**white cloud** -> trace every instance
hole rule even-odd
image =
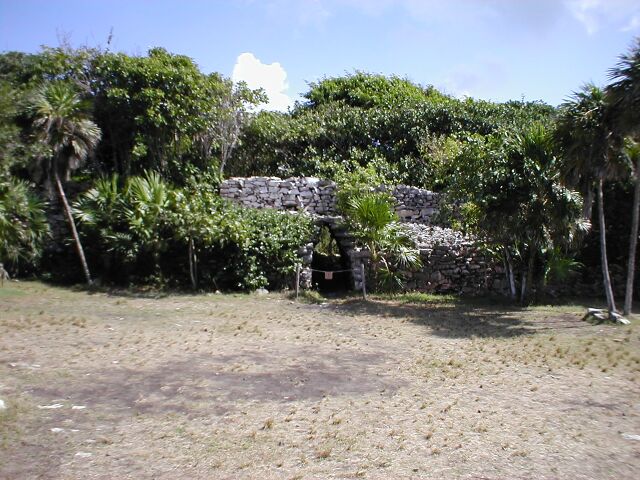
[[[289,87],[287,79],[287,74],[281,64],[277,62],[269,64],[264,64],[252,53],[246,52],[238,56],[237,60],[232,73],[232,80],[235,82],[245,81],[248,87],[254,89],[263,88],[269,99],[267,105],[260,106],[262,109],[271,110],[286,111],[289,107],[293,106],[293,100],[285,93]]]
[[[445,92],[459,98],[469,97],[482,98],[490,98],[497,99],[496,94],[505,83],[508,76],[508,72],[503,64],[496,59],[485,58],[466,64],[462,64],[452,68],[440,83],[437,86]]]
[[[589,36],[606,27],[612,27],[622,31],[636,30],[640,25],[640,5],[637,0],[565,0],[565,4],[571,13],[577,20],[583,24]]]

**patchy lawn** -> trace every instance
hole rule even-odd
[[[585,306],[541,307],[526,309],[420,296],[370,301],[335,300],[322,304],[294,303],[283,295],[173,295],[157,297],[129,292],[89,293],[28,282],[9,282],[0,291],[0,397],[7,407],[0,411],[0,478],[123,479],[233,478],[292,479],[315,478],[469,478],[496,479],[563,478],[636,479],[640,468],[640,332],[637,317],[630,327],[591,325],[579,321]]]

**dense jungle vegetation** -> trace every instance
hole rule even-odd
[[[228,204],[217,196],[217,185],[226,176],[315,176],[336,180],[346,196],[344,211],[355,226],[367,223],[357,215],[361,204],[389,211],[388,199],[371,198],[370,185],[408,184],[446,193],[461,208],[452,218],[454,226],[479,236],[510,273],[512,297],[519,288],[523,300],[542,290],[545,282],[572,274],[602,281],[610,311],[615,311],[614,290],[626,290],[625,312],[630,309],[637,235],[640,86],[640,40],[611,69],[607,86],[585,85],[557,107],[538,102],[514,101],[503,103],[447,96],[433,87],[416,84],[406,79],[358,72],[310,84],[303,100],[287,113],[260,111],[265,95],[216,73],[203,74],[191,58],[155,48],[140,57],[93,48],[45,47],[37,54],[10,52],[0,54],[0,261],[10,275],[35,274],[61,281],[104,281],[122,284],[149,283],[210,289],[283,288],[295,269],[297,247],[308,240],[313,228],[308,218],[270,211],[253,211]],[[386,240],[379,234],[394,218],[390,215],[370,238]]]

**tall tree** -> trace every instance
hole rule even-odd
[[[515,269],[520,271],[520,296],[522,302],[528,302],[537,281],[541,280],[542,265],[548,260],[549,252],[566,250],[571,241],[584,229],[584,223],[580,217],[581,203],[577,193],[561,186],[557,179],[556,157],[548,129],[542,124],[535,124],[519,132],[503,132],[485,137],[477,135],[469,137],[458,155],[448,160],[450,164],[446,170],[449,186],[448,195],[462,203],[460,211],[463,228],[483,238],[489,245],[502,253],[512,298],[516,297]]]
[[[219,151],[219,173],[223,174],[231,156],[240,141],[241,133],[251,116],[251,108],[267,101],[267,97],[262,90],[250,90],[244,82],[235,83],[216,74],[211,74],[204,79],[206,96],[208,100],[207,104],[202,106],[198,117],[200,121],[200,128],[195,137],[195,142],[199,153],[202,158],[208,159],[212,158],[215,151]]]
[[[87,106],[69,83],[61,82],[53,82],[38,89],[29,101],[29,109],[33,117],[33,127],[37,136],[41,142],[49,147],[50,155],[43,161],[48,185],[53,181],[66,218],[68,222],[87,283],[91,285],[92,281],[90,273],[63,185],[63,180],[68,180],[71,171],[79,167],[81,163],[97,145],[101,137],[100,129],[88,118]]]
[[[627,271],[625,294],[625,298],[623,310],[623,315],[628,315],[632,312],[633,292],[635,273],[635,264],[638,241],[638,237],[640,210],[640,143],[627,139],[627,144],[625,147],[625,152],[629,159],[635,166],[635,184],[633,197],[632,214]]]
[[[586,202],[590,199],[589,192],[596,186],[597,196],[599,234],[602,272],[608,311],[611,318],[616,314],[616,309],[608,264],[606,241],[606,230],[603,187],[606,180],[618,178],[623,174],[612,148],[614,139],[611,110],[603,90],[592,84],[588,84],[561,105],[557,126],[557,139],[563,151],[560,167],[562,176],[569,186],[579,185],[585,194]]]
[[[632,225],[630,235],[627,278],[623,314],[627,315],[631,313],[633,297],[633,291],[635,268],[635,258],[638,240],[638,220],[640,205],[640,147],[638,143],[640,139],[640,38],[637,38],[629,52],[621,57],[619,62],[610,72],[610,77],[613,82],[607,88],[607,94],[613,108],[615,125],[622,135],[629,135],[632,139],[627,146],[626,151],[632,161],[635,161],[635,183],[632,213]]]

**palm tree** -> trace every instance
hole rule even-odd
[[[419,253],[404,230],[396,222],[398,217],[392,209],[392,204],[386,194],[377,192],[368,192],[348,199],[344,213],[349,227],[360,244],[369,252],[371,264],[372,273],[379,286],[388,288],[403,287],[402,271],[413,270],[420,268],[421,264]]]
[[[91,151],[95,149],[101,137],[100,129],[88,118],[86,106],[70,84],[62,82],[53,82],[40,88],[30,98],[28,106],[33,118],[32,124],[37,136],[50,150],[50,154],[44,165],[48,183],[53,181],[71,231],[79,258],[88,284],[92,283],[91,277],[84,253],[61,179],[68,180],[71,171],[79,167],[80,163],[85,160]]]
[[[621,56],[618,65],[609,71],[609,76],[612,82],[606,89],[607,96],[613,107],[613,111],[615,116],[615,126],[621,130],[625,135],[630,135],[637,138],[640,134],[640,37],[635,39],[635,44],[627,54]]]
[[[613,137],[611,121],[611,112],[603,90],[592,84],[588,84],[561,105],[556,135],[563,153],[559,166],[563,178],[570,187],[579,186],[585,197],[585,203],[589,202],[595,184],[597,192],[598,217],[602,271],[609,318],[615,318],[616,308],[609,271],[606,247],[606,227],[604,213],[603,185],[606,180],[616,178],[621,175],[620,165],[616,162],[612,150]]]
[[[623,315],[630,315],[632,308],[634,279],[635,273],[635,262],[638,240],[640,205],[640,143],[628,139],[625,151],[631,162],[635,163],[635,183],[632,210],[632,222],[630,236],[628,264]]]
[[[635,260],[638,238],[638,221],[640,205],[640,143],[640,92],[640,38],[636,38],[634,45],[629,52],[621,57],[619,63],[609,72],[613,83],[607,87],[607,94],[613,109],[616,129],[620,131],[621,135],[629,135],[631,139],[626,146],[625,151],[631,161],[635,161],[635,184],[633,202],[627,277],[623,315],[629,315],[632,308]]]

